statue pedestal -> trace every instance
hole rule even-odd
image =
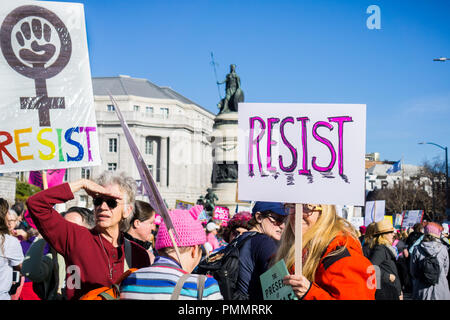
[[[215,119],[212,135],[211,134],[213,164],[212,183],[212,187],[213,191],[217,196],[216,206],[228,207],[230,210],[230,215],[234,215],[236,207],[236,198],[238,158],[237,148],[238,138],[238,112],[230,112],[217,115]]]

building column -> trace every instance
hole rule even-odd
[[[167,177],[168,167],[168,154],[167,149],[168,151],[168,138],[166,137],[161,137],[160,144],[161,144],[160,149],[160,186],[163,187],[167,187],[168,185]]]

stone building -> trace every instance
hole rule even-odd
[[[206,194],[206,189],[211,186],[212,159],[211,143],[208,138],[212,132],[215,115],[201,106],[168,87],[160,87],[145,79],[139,79],[121,75],[117,77],[93,78],[93,87],[100,152],[102,159],[102,166],[69,169],[64,180],[72,181],[82,178],[93,178],[105,170],[124,171],[139,181],[140,177],[122,128],[109,97],[109,92],[113,95],[119,107],[148,168],[156,182],[162,196],[169,208],[173,208],[177,200],[195,203],[200,196]],[[77,205],[92,207],[91,199],[82,191],[66,206]],[[142,195],[137,199],[145,199]]]

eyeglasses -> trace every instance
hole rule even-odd
[[[303,207],[303,215],[306,216],[310,216],[315,212],[322,212],[322,206],[318,205],[304,204]]]
[[[303,204],[303,215],[305,216],[309,216],[313,214],[315,212],[320,212],[322,211],[322,207],[321,205],[317,205]],[[295,205],[290,204],[286,204],[285,207],[286,211],[290,214],[288,215],[295,214]]]
[[[273,225],[279,226],[287,222],[287,216],[273,215],[269,214],[267,217]]]
[[[112,209],[116,208],[118,204],[117,200],[112,198],[107,198],[97,197],[93,199],[93,202],[95,206],[101,206],[105,201],[107,205],[108,205],[108,207]]]

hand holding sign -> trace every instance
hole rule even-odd
[[[306,294],[309,289],[311,284],[309,280],[305,277],[303,275],[299,274],[300,275],[286,275],[283,279],[283,284],[286,285],[290,285],[292,288],[296,296],[300,299]]]

